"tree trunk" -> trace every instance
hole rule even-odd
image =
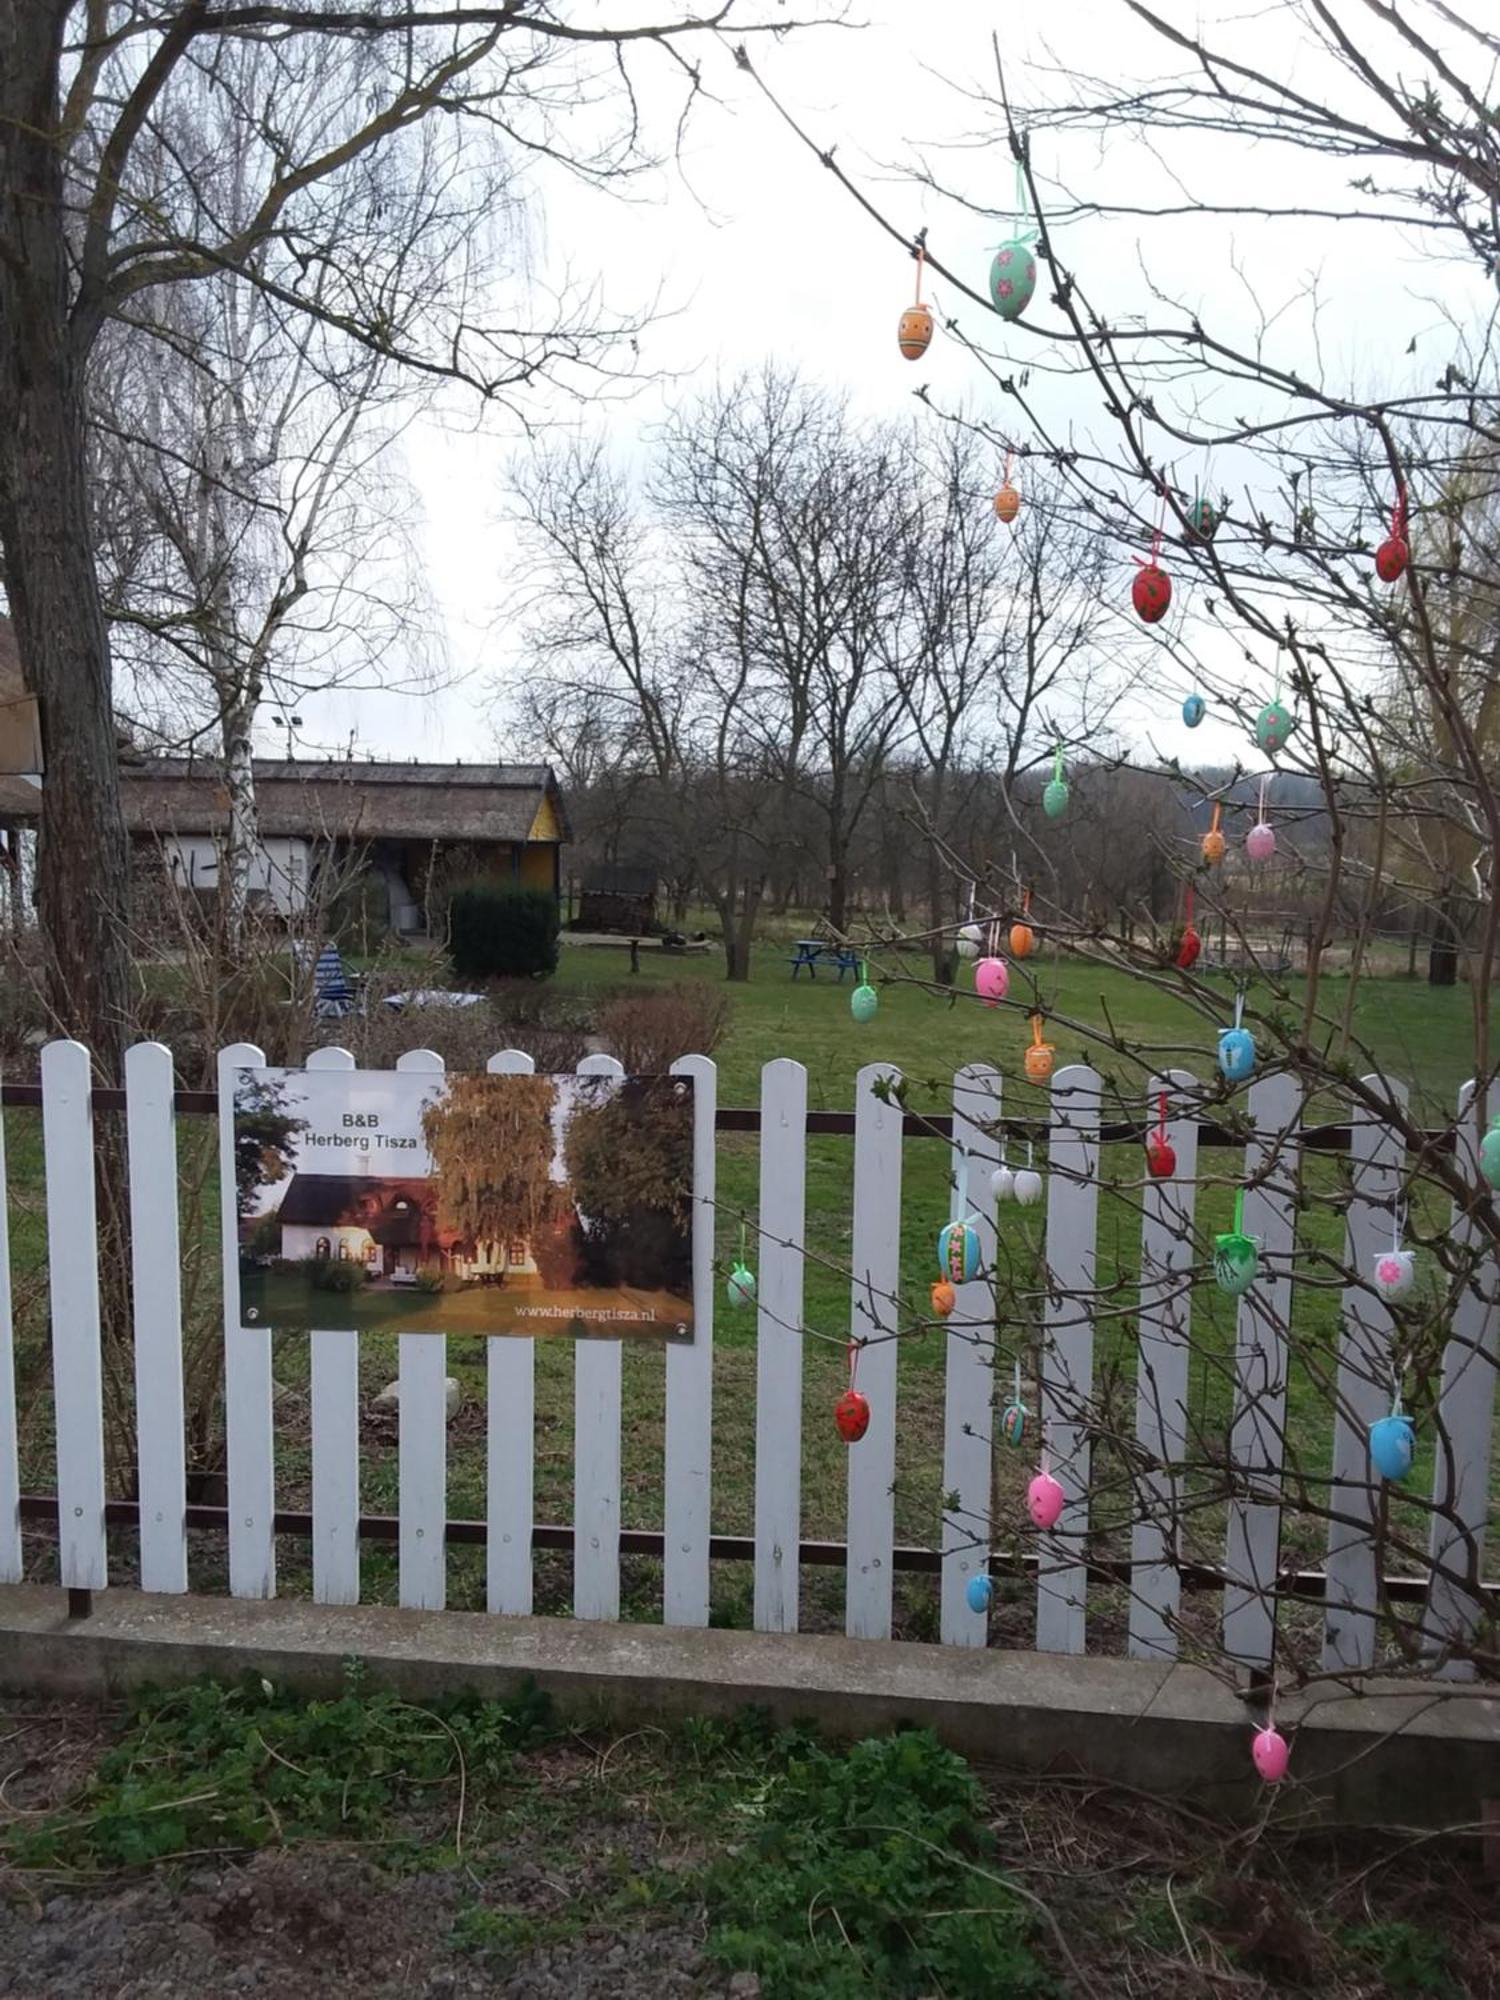
[[[1453,987],[1457,981],[1459,949],[1459,937],[1453,909],[1453,898],[1446,894],[1433,908],[1433,926],[1428,955],[1428,984],[1433,987]]]
[[[0,537],[11,614],[26,683],[40,698],[44,766],[36,903],[45,951],[50,1002],[58,1025],[86,1040],[105,1073],[115,1077],[124,1045],[129,1004],[128,843],[122,814],[111,696],[110,654],[93,553],[84,438],[84,358],[70,334],[58,93],[60,50],[69,7],[61,0],[0,0],[0,238],[7,250],[0,258]]]
[[[252,863],[259,845],[258,821],[252,753],[252,732],[258,689],[226,707],[223,720],[224,769],[228,802],[228,818],[223,848],[220,882],[220,913],[222,945],[227,961],[234,963],[242,956]]]

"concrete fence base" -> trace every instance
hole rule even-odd
[[[780,1723],[809,1722],[840,1739],[922,1725],[968,1757],[1031,1774],[1078,1772],[1237,1815],[1264,1809],[1269,1795],[1253,1776],[1249,1752],[1256,1711],[1202,1668],[1127,1660],[557,1619],[154,1595],[128,1590],[95,1594],[89,1616],[71,1619],[66,1591],[26,1585],[0,1588],[0,1683],[6,1690],[95,1700],[208,1675],[229,1680],[249,1671],[308,1695],[338,1692],[349,1659],[362,1661],[367,1684],[418,1698],[465,1691],[505,1698],[533,1681],[570,1717],[638,1724],[764,1708]],[[1356,1694],[1334,1688],[1281,1702],[1277,1724],[1293,1738],[1292,1779],[1275,1797],[1276,1812],[1346,1823],[1478,1829],[1500,1798],[1500,1698],[1481,1686],[1384,1683]]]

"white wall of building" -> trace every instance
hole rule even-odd
[[[249,891],[266,896],[276,913],[286,918],[299,915],[306,909],[310,871],[310,844],[305,838],[269,837],[260,843],[251,862]],[[208,835],[169,835],[162,838],[162,850],[174,883],[181,888],[212,893],[218,889],[221,857],[217,841]]]

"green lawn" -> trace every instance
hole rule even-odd
[[[891,1062],[908,1076],[912,1110],[946,1112],[955,1068],[984,1060],[1004,1070],[1007,1112],[1035,1116],[1042,1096],[1020,1078],[1029,990],[998,1012],[924,991],[918,982],[883,984],[876,1021],[861,1028],[849,1016],[850,980],[790,978],[785,944],[772,941],[758,951],[752,983],[731,989],[732,1019],[717,1058],[721,1106],[755,1105],[762,1063],[789,1055],[807,1065],[812,1109],[850,1109],[860,1066]],[[1040,959],[1034,973],[1060,1063],[1093,1059],[1105,1077],[1105,1117],[1138,1114],[1146,1069],[1122,1044],[1211,1078],[1218,1021],[1162,986],[1078,962]],[[808,1143],[807,1228],[821,1255],[806,1266],[803,1524],[809,1538],[843,1539],[847,1451],[832,1424],[849,1324],[851,1140],[816,1136]],[[1434,993],[1418,982],[1380,980],[1361,989],[1352,1024],[1390,1074],[1409,1077],[1425,1118],[1444,1123],[1468,1068],[1471,1021],[1468,989]],[[1098,1276],[1111,1305],[1096,1342],[1096,1375],[1102,1405],[1128,1430],[1134,1401],[1134,1288],[1138,1263],[1140,1156],[1135,1146],[1107,1146],[1102,1162]],[[24,1203],[12,1219],[27,1477],[44,1485],[50,1470],[37,1114],[7,1114],[12,1173]],[[899,1360],[897,1538],[931,1545],[940,1529],[944,1335],[935,1328],[903,1338]],[[720,1287],[715,1332],[715,1528],[744,1533],[753,1525],[755,1314],[729,1308]],[[1337,1342],[1338,1293],[1329,1267],[1310,1262],[1296,1311],[1301,1357],[1290,1384],[1293,1458],[1312,1479],[1326,1476],[1332,1431],[1326,1382]],[[663,1352],[648,1343],[626,1343],[623,1518],[626,1526],[659,1527],[665,1405]],[[934,1139],[912,1139],[905,1157],[901,1262],[906,1321],[926,1318],[936,1233],[948,1216],[948,1148]],[[567,1520],[572,1484],[572,1352],[567,1341],[537,1343],[537,1516]],[[1044,1208],[1003,1211],[1000,1300],[1002,1392],[1038,1318]],[[449,1435],[450,1512],[484,1512],[484,1346],[456,1334],[447,1352],[466,1399]],[[1205,1282],[1194,1305],[1193,1419],[1205,1443],[1222,1434],[1232,1395],[1233,1306]],[[719,954],[681,960],[647,955],[633,979],[625,952],[565,947],[555,989],[566,995],[723,979]],[[306,1335],[277,1335],[279,1484],[285,1505],[304,1504],[309,1490]],[[719,1145],[719,1272],[734,1259],[742,1222],[755,1227],[757,1139],[725,1133]],[[216,1285],[212,1217],[211,1165],[186,1210],[185,1239],[199,1246],[194,1313],[204,1338],[215,1339]],[[363,1503],[374,1512],[396,1507],[394,1426],[370,1420],[364,1438]],[[1024,1483],[1034,1468],[1031,1448],[996,1452],[997,1544],[1019,1541]],[[1207,1232],[1228,1225],[1237,1166],[1231,1150],[1203,1154],[1198,1219]],[[1101,1450],[1094,1466],[1097,1521],[1122,1523],[1129,1485],[1122,1464]],[[370,1398],[396,1373],[392,1333],[368,1332],[361,1342],[361,1383]],[[1343,1223],[1335,1210],[1314,1200],[1303,1217],[1303,1252],[1337,1257]],[[1194,1516],[1183,1554],[1213,1560],[1222,1552],[1222,1508],[1210,1504]],[[837,1572],[804,1576],[809,1622],[840,1621]],[[931,1585],[915,1579],[901,1585],[904,1629],[931,1630]],[[715,1580],[720,1616],[742,1617],[748,1578],[724,1565]],[[657,1585],[652,1565],[634,1561],[627,1584],[634,1615],[650,1615]],[[482,1562],[454,1553],[454,1601],[482,1596]],[[372,1547],[365,1558],[367,1594],[393,1593],[391,1557]],[[1340,1166],[1327,1158],[1307,1162],[1307,1192],[1336,1195]],[[1289,1519],[1288,1547],[1311,1559],[1321,1555],[1322,1530]],[[541,1602],[566,1603],[566,1576],[543,1562]],[[305,1573],[305,1550],[286,1545],[283,1575],[292,1588]],[[1345,987],[1337,978],[1324,983],[1324,1012],[1341,1016]],[[1107,1031],[1114,1047],[1090,1045],[1087,1025]],[[1430,1345],[1443,1334],[1434,1293]],[[1411,1483],[1420,1491],[1431,1473],[1421,1461]]]

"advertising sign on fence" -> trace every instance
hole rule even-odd
[[[310,1328],[690,1340],[692,1335],[693,1086],[689,1078],[245,1068],[236,1072],[233,1113],[242,1324]]]

